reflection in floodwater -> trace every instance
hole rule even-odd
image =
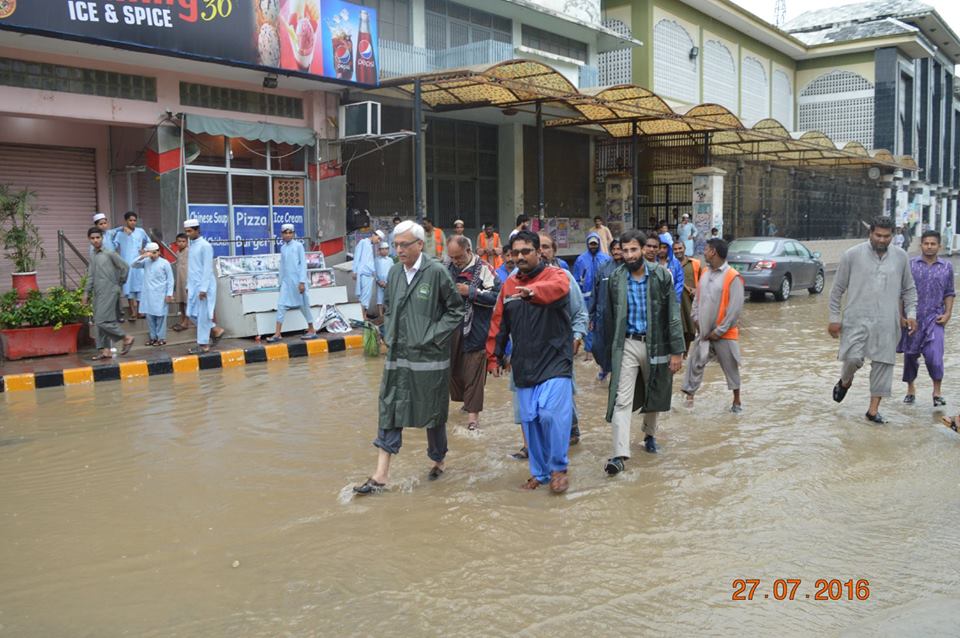
[[[960,564],[960,437],[944,428],[926,400],[930,382],[921,374],[917,407],[888,400],[882,409],[893,423],[877,427],[864,422],[868,375],[861,374],[843,405],[829,399],[838,374],[836,343],[826,335],[826,298],[800,294],[788,301],[747,304],[743,346],[744,414],[732,415],[722,373],[712,365],[694,411],[679,406],[661,420],[660,455],[643,454],[640,427],[634,427],[635,454],[626,473],[610,479],[601,471],[611,443],[603,416],[606,392],[592,381],[594,368],[578,361],[583,440],[572,452],[570,491],[562,497],[519,491],[527,466],[507,458],[520,444],[504,379],[490,379],[481,433],[467,432],[465,415],[452,407],[448,470],[440,481],[428,483],[424,435],[410,431],[394,469],[392,491],[380,497],[350,499],[349,487],[372,471],[380,361],[349,354],[226,370],[0,396],[0,634],[14,636],[199,636],[484,635],[574,636],[599,634],[739,635],[743,634],[958,635],[960,609],[954,600]],[[818,579],[870,580],[867,601],[806,600]],[[952,411],[960,404],[960,340],[948,329],[946,393]],[[754,601],[731,601],[735,579],[761,579]],[[774,579],[802,579],[795,601],[774,601]]]

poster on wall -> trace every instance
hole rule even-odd
[[[234,206],[234,238],[237,242],[236,247],[236,254],[255,255],[270,253],[270,206]]]
[[[305,234],[305,214],[303,206],[273,206],[273,235],[278,238],[281,236],[281,228],[283,224],[293,224],[294,228],[294,236],[297,238],[303,238]],[[283,240],[277,239],[277,251]]]
[[[200,222],[200,229],[202,234],[213,246],[215,257],[227,256],[230,252],[229,235],[229,208],[227,204],[188,204],[188,217],[196,219]]]
[[[228,64],[307,77],[320,77],[367,85],[378,84],[377,10],[338,0],[256,0],[251,2],[223,0],[45,0],[4,0],[0,5],[0,29],[123,47],[147,52]]]

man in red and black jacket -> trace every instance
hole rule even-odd
[[[522,425],[527,442],[531,475],[523,488],[532,490],[549,481],[552,492],[563,493],[568,487],[567,475],[569,439],[573,407],[573,390],[572,379],[573,357],[572,332],[568,298],[570,283],[565,272],[557,268],[546,267],[541,260],[539,235],[528,231],[519,231],[510,239],[510,250],[519,271],[504,282],[494,310],[487,341],[488,371],[500,377],[507,341],[512,340],[511,363]]]

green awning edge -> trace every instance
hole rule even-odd
[[[259,122],[250,122],[186,113],[185,117],[187,130],[196,133],[202,133],[218,136],[222,135],[234,138],[239,138],[264,142],[274,142],[305,146],[314,146],[317,134],[309,128]]]

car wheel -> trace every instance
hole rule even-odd
[[[808,292],[811,294],[821,294],[824,288],[825,279],[823,271],[819,271],[816,276],[814,284],[812,287],[808,288]]]
[[[777,301],[784,301],[789,298],[792,286],[789,274],[785,275],[777,292],[773,293]]]

